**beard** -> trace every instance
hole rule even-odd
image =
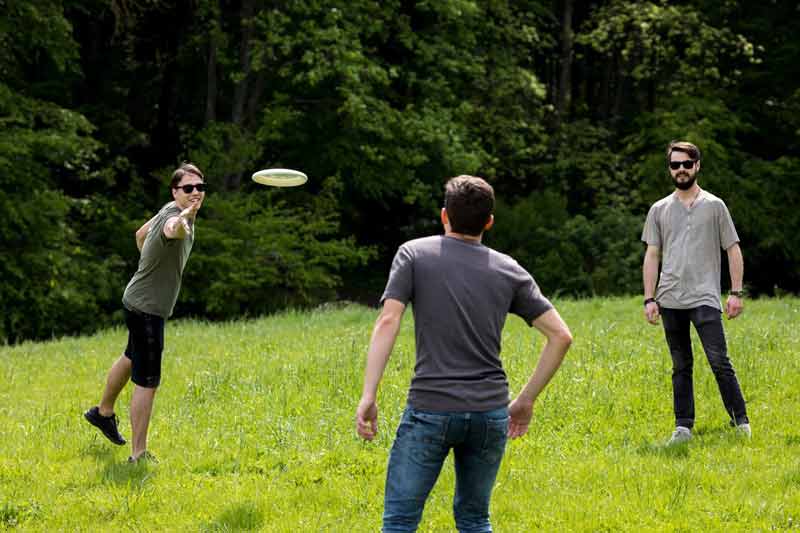
[[[696,175],[690,176],[688,180],[683,182],[679,181],[678,182],[678,178],[683,175],[688,176],[688,173],[679,173],[678,175],[672,178],[674,183],[675,187],[681,190],[687,190],[691,188],[694,184],[696,180]]]

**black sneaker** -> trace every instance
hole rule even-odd
[[[96,405],[84,413],[84,418],[91,424],[100,429],[104,436],[113,443],[117,445],[123,445],[127,442],[118,430],[118,420],[115,413],[108,417],[103,416],[99,413],[99,409]]]
[[[159,462],[154,455],[148,451],[145,450],[142,454],[135,458],[133,456],[129,456],[128,463],[134,463],[142,462],[142,463],[146,462],[156,464]]]

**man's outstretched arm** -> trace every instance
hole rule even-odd
[[[531,324],[546,336],[546,341],[535,370],[528,382],[516,398],[509,406],[510,421],[508,435],[511,439],[523,436],[527,433],[533,411],[533,404],[560,366],[572,342],[572,335],[566,324],[555,309],[550,309],[535,319]]]
[[[377,417],[378,413],[376,400],[378,387],[386,367],[399,331],[405,306],[402,302],[392,299],[385,299],[381,313],[376,321],[372,334],[367,359],[362,395],[356,414],[357,433],[366,440],[373,440],[377,433]]]

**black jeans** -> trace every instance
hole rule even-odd
[[[725,408],[735,425],[748,423],[745,404],[738,380],[727,353],[726,341],[720,311],[710,306],[701,306],[696,308],[680,310],[664,308],[660,309],[667,342],[673,362],[672,382],[673,388],[673,397],[676,425],[693,428],[695,415],[693,387],[693,356],[690,335],[690,322],[695,327],[718,385]]]

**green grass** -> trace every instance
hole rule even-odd
[[[413,368],[413,328],[409,312],[380,390],[380,435],[372,444],[357,439],[352,418],[360,393],[364,357],[376,310],[360,307],[330,308],[226,324],[180,321],[168,323],[162,385],[157,397],[148,446],[161,460],[158,465],[127,465],[128,447],[113,447],[82,419],[82,412],[98,401],[108,367],[124,347],[127,332],[120,327],[88,337],[0,348],[0,528],[27,531],[377,531],[380,525],[385,464]],[[672,428],[670,366],[662,329],[645,324],[639,298],[556,302],[576,339],[563,367],[536,406],[531,434],[509,444],[493,497],[492,516],[496,531],[763,531],[800,528],[800,359],[798,355],[800,299],[748,301],[745,315],[726,324],[730,352],[746,397],[755,436],[749,441],[738,439],[730,428],[712,375],[697,343],[695,373],[697,419],[695,439],[687,446],[663,447]],[[504,358],[513,390],[518,390],[533,369],[543,338],[511,316],[504,333]],[[426,506],[420,532],[454,531],[451,510],[453,480],[450,460]],[[118,405],[124,435],[130,436],[128,409],[131,388],[125,389]]]

